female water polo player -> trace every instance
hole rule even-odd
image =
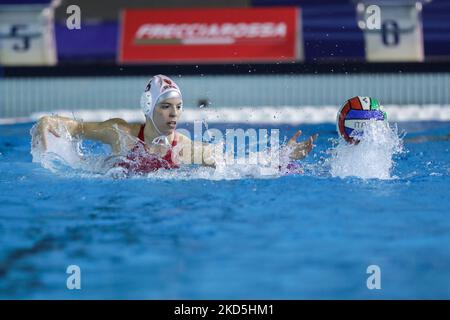
[[[141,98],[141,106],[147,121],[143,124],[131,124],[122,119],[116,118],[101,122],[84,122],[60,116],[45,116],[38,121],[36,133],[33,139],[33,144],[40,142],[46,151],[48,142],[47,136],[48,132],[59,138],[58,127],[63,125],[71,135],[102,142],[110,145],[114,154],[127,154],[115,165],[136,173],[144,173],[154,171],[162,168],[169,169],[178,168],[181,163],[193,163],[194,153],[198,145],[185,136],[175,130],[183,111],[182,96],[180,89],[173,80],[163,75],[156,75],[149,82]],[[311,150],[317,135],[312,136],[306,141],[299,143],[295,141],[302,132],[298,131],[287,143],[290,158],[295,160],[304,158]],[[201,164],[208,166],[215,166],[213,156],[213,147],[209,144],[201,144]]]

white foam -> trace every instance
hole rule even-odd
[[[23,123],[28,123],[34,121],[36,121],[31,117],[16,117],[14,118],[0,118],[0,125],[7,125]]]
[[[53,172],[67,177],[74,176],[92,178],[100,177],[119,178],[129,177],[125,169],[114,165],[123,158],[119,155],[98,154],[88,149],[83,149],[80,140],[72,137],[62,123],[56,130],[60,137],[53,136],[49,131],[46,135],[47,149],[44,150],[41,137],[36,129],[37,124],[31,129],[32,143],[31,153],[33,158],[33,162],[38,162],[45,168]],[[212,154],[216,167],[212,168],[195,165],[183,165],[177,170],[161,170],[144,175],[137,175],[133,177],[142,177],[154,179],[170,179],[181,180],[190,179],[231,180],[249,178],[265,179],[278,177],[283,174],[289,159],[283,156],[283,152],[277,146],[271,149],[267,147],[263,150],[243,155],[236,159],[233,154],[224,153],[224,142],[215,143],[216,150]],[[124,149],[122,154],[126,154],[128,149]],[[279,169],[280,165],[283,170]]]
[[[327,161],[330,166],[330,174],[334,177],[347,177],[352,176],[364,179],[376,178],[381,179],[389,179],[393,177],[391,175],[394,165],[393,155],[403,152],[403,148],[402,139],[399,137],[396,126],[391,127],[385,122],[372,120],[364,129],[364,134],[358,144],[349,144],[340,138],[336,146],[328,152],[332,155]]]
[[[394,163],[393,157],[402,150],[402,142],[395,128],[390,128],[381,122],[374,121],[365,131],[365,135],[362,141],[357,145],[349,145],[342,141],[330,151],[331,156],[326,161],[324,169],[333,177],[344,177],[353,176],[365,179],[371,178],[390,179]],[[209,123],[257,123],[286,124],[335,122],[337,107],[329,106],[322,107],[285,107],[281,108],[269,107],[252,108],[248,107],[238,108],[203,108],[186,110],[184,114],[184,121],[188,122],[202,119]],[[58,171],[64,173],[64,167],[86,172],[89,177],[99,176],[122,177],[123,173],[109,167],[107,157],[93,154],[83,154],[79,142],[62,130],[62,138],[57,138],[49,134],[49,152],[43,154],[38,147],[32,149],[33,161],[38,162],[53,171]],[[238,163],[224,166],[218,165],[216,169],[210,168],[189,166],[173,171],[162,170],[148,175],[147,177],[167,179],[240,179],[249,177],[256,178],[274,178],[281,174],[277,171],[267,175],[267,166]],[[403,121],[423,121],[427,120],[450,121],[450,105],[448,106],[385,106],[390,122]],[[108,110],[79,110],[74,112],[61,110],[54,113],[64,116],[80,118],[86,121],[101,121],[118,116],[130,122],[143,122],[144,118],[140,110]],[[34,113],[31,118],[35,120],[50,113]]]
[[[191,122],[202,119],[210,123],[243,123],[258,124],[262,123],[275,124],[302,124],[335,123],[337,111],[339,110],[339,106],[300,106],[296,107],[292,106],[279,107],[267,106],[261,106],[259,107],[227,107],[213,108],[209,107],[205,108],[186,108],[182,116],[181,122]],[[392,122],[415,121],[450,121],[450,105],[385,105],[384,108],[388,115],[388,120]],[[106,109],[96,110],[77,110],[73,111],[61,109],[56,111],[33,113],[30,118],[33,122],[34,121],[45,115],[53,114],[84,119],[84,121],[103,121],[112,118],[118,117],[130,122],[144,122],[144,117],[139,108],[135,109],[128,109],[110,110]]]
[[[288,106],[282,107],[262,106],[260,107],[240,107],[200,108],[196,109],[192,108],[186,108],[181,120],[183,122],[192,122],[196,120],[204,119],[209,123],[241,123],[258,124],[262,123],[273,124],[305,124],[334,123],[339,106]],[[129,122],[142,122],[145,120],[141,111],[138,108],[134,109],[103,109],[91,110],[87,109],[71,110],[62,109],[53,111],[45,111],[33,113],[28,117],[4,118],[0,118],[0,125],[7,124],[24,123],[34,121],[45,115],[57,114],[63,116],[79,118],[85,121],[104,121],[111,118],[121,118]],[[388,121],[393,122],[422,121],[450,121],[450,105],[386,105],[384,108],[388,115]]]
[[[364,137],[358,145],[350,145],[341,140],[335,147],[329,150],[330,156],[321,167],[321,171],[325,170],[325,174],[335,177],[346,177],[353,176],[365,179],[373,178],[384,179],[390,179],[392,169],[394,165],[393,156],[402,151],[402,142],[398,135],[395,127],[391,128],[383,122],[374,121],[366,127]],[[214,156],[216,168],[183,165],[179,170],[161,170],[142,176],[135,176],[135,178],[182,180],[202,179],[213,180],[230,180],[251,178],[256,179],[270,179],[277,178],[289,172],[285,170],[290,160],[280,149],[273,150],[267,149],[253,154],[254,163],[250,160],[252,155],[248,155],[243,159],[235,159],[231,162],[227,161],[224,153],[215,151]],[[124,170],[113,166],[114,161],[117,157],[94,153],[88,150],[82,150],[80,141],[72,138],[63,128],[59,128],[58,133],[62,136],[58,138],[51,134],[47,136],[48,145],[47,152],[43,151],[40,143],[34,143],[31,152],[33,156],[33,162],[39,162],[44,167],[54,172],[68,177],[73,176],[92,178],[104,177],[108,178],[124,178],[129,176]],[[33,140],[36,139],[33,126],[32,132]],[[321,174],[317,170],[313,170],[314,175]],[[221,151],[223,145],[217,144]],[[278,170],[280,164],[282,171]],[[297,173],[303,172],[301,168]]]
[[[36,130],[36,126],[33,126],[31,130],[32,144],[31,152],[32,156],[32,161],[41,163],[46,168],[54,172],[58,170],[59,166],[67,166],[75,169],[80,168],[81,160],[83,156],[80,146],[80,141],[71,137],[71,136],[64,126],[60,126],[57,128],[57,132],[61,137],[57,137],[50,133],[47,133],[46,137],[47,143],[47,148],[45,151],[42,142],[42,138]]]

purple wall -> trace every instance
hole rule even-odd
[[[114,62],[116,59],[116,54],[118,47],[119,23],[115,21],[113,22],[91,23],[81,23],[81,29],[69,30],[66,25],[58,22],[55,25],[55,29],[58,57],[60,62],[80,61],[95,61]]]

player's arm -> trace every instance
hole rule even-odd
[[[79,136],[87,139],[99,141],[112,145],[116,144],[118,140],[119,131],[122,130],[129,134],[130,128],[126,121],[116,118],[101,122],[82,122],[70,118],[58,116],[45,116],[40,118],[37,124],[37,130],[36,135],[42,142],[44,149],[47,149],[47,134],[50,133],[59,138],[61,134],[61,129],[65,129],[72,136]]]
[[[87,139],[92,140],[100,141],[107,144],[114,145],[120,140],[119,137],[120,134],[130,134],[131,127],[125,120],[118,118],[114,118],[103,122],[85,122],[81,123],[81,136]]]

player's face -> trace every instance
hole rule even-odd
[[[182,113],[182,102],[181,98],[176,97],[172,98],[166,99],[160,102],[155,106],[154,115],[153,119],[158,129],[164,134],[168,134],[172,133],[175,129],[179,119]]]

